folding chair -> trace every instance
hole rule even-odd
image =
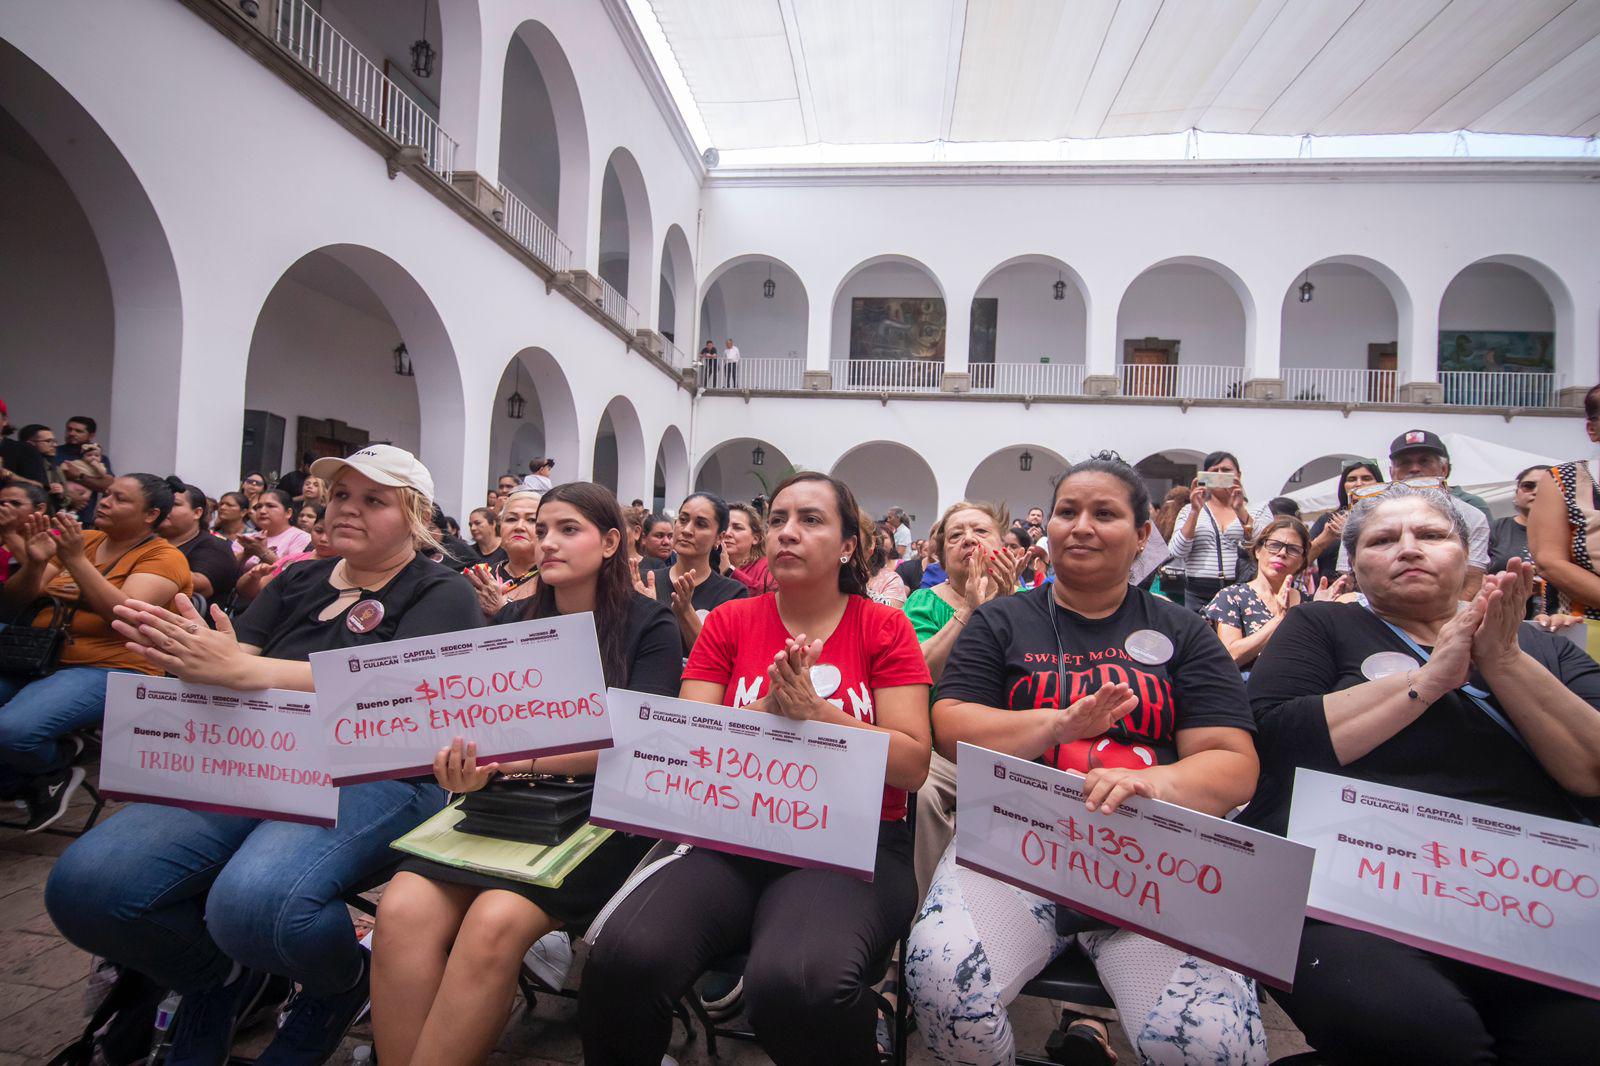
[[[1078,949],[1071,948],[1060,955],[1022,988],[1021,995],[1036,997],[1082,1005],[1110,1008],[1115,1007],[1111,997],[1100,982],[1092,961]],[[1019,1066],[1054,1066],[1052,1059],[1019,1055],[1016,1061]]]

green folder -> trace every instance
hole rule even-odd
[[[392,848],[441,864],[554,889],[612,834],[613,830],[594,826],[586,822],[562,842],[554,845],[524,843],[474,835],[454,830],[463,817],[458,800],[392,844]]]

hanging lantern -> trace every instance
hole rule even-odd
[[[399,376],[408,377],[414,377],[414,371],[406,345],[402,342],[393,349],[394,373]]]
[[[1027,472],[1031,471],[1033,463],[1033,457],[1030,451],[1024,450],[1019,457],[1019,467],[1022,472]]]
[[[1313,301],[1313,295],[1315,286],[1309,282],[1308,271],[1302,283],[1298,288],[1299,294],[1299,302],[1304,303],[1309,303]]]
[[[437,52],[427,39],[427,0],[423,0],[423,20],[422,37],[413,43],[410,50],[412,72],[419,78],[425,80],[432,77]]]
[[[520,420],[524,417],[526,401],[520,392],[520,358],[514,365],[514,390],[506,399],[506,407],[508,418],[515,420]]]
[[[1065,293],[1066,287],[1063,279],[1058,273],[1058,280],[1052,286],[1053,301],[1063,301],[1065,297]]]
[[[766,454],[763,448],[759,444],[752,450],[751,459],[753,465],[758,466],[764,465]]]
[[[763,284],[762,289],[764,298],[771,299],[775,296],[776,287],[775,282],[772,276],[772,269],[769,264],[769,276]]]

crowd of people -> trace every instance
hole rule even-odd
[[[1303,517],[1292,499],[1252,500],[1235,455],[1208,454],[1192,483],[1154,501],[1144,477],[1110,452],[1069,466],[1044,500],[954,502],[919,540],[904,509],[872,515],[839,478],[802,471],[749,503],[693,491],[667,514],[588,482],[553,483],[553,458],[500,478],[462,528],[437,505],[430,473],[414,455],[387,444],[303,462],[275,484],[257,470],[215,498],[177,477],[114,472],[89,417],[12,433],[0,404],[0,606],[13,636],[0,658],[0,794],[26,803],[30,832],[55,823],[82,782],[114,669],[230,688],[312,690],[311,653],[579,612],[593,613],[607,685],[884,734],[889,743],[873,880],[699,848],[630,881],[652,841],[616,832],[554,888],[398,855],[389,845],[448,803],[507,774],[593,776],[595,752],[484,764],[469,737],[438,752],[431,776],[344,786],[334,828],[132,803],[76,840],[55,863],[45,891],[49,915],[70,942],[181,997],[166,1062],[224,1064],[240,1024],[267,1004],[285,1011],[263,1066],[325,1062],[370,1001],[378,1057],[387,1065],[486,1062],[508,1017],[523,962],[538,952],[559,989],[576,934],[592,940],[576,995],[585,1062],[664,1063],[677,1005],[691,994],[720,1011],[741,1010],[776,1063],[876,1063],[890,1040],[871,987],[905,938],[905,988],[919,1037],[940,1063],[1006,1063],[1018,1054],[1007,1008],[1027,980],[1065,951],[1083,952],[1112,998],[1126,1039],[1142,1063],[1267,1063],[1258,984],[1240,973],[956,864],[956,747],[962,741],[1085,775],[1088,804],[1108,814],[1132,796],[1155,798],[1282,835],[1297,767],[1589,824],[1600,814],[1600,667],[1565,628],[1600,618],[1600,489],[1586,460],[1516,473],[1513,514],[1493,523],[1483,502],[1452,483],[1447,447],[1425,428],[1400,434],[1386,458],[1345,464],[1332,510]],[[1589,1062],[1596,1001],[1351,928],[1306,919],[1293,991],[1277,998],[1327,1063]],[[1114,1062],[1104,1021],[1064,1018],[1077,1063]],[[387,880],[370,949],[360,944],[342,899]],[[1600,442],[1600,386],[1585,397],[1588,435]],[[713,959],[745,955],[742,974],[707,977]],[[1374,675],[1376,652],[1408,657],[1409,668]],[[737,382],[731,339],[721,369]]]

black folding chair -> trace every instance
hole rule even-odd
[[[1111,997],[1100,982],[1092,961],[1078,949],[1071,948],[1060,955],[1022,988],[1021,995],[1081,1005],[1110,1008],[1115,1007]],[[1054,1066],[1053,1060],[1019,1055],[1016,1061],[1019,1066]]]

